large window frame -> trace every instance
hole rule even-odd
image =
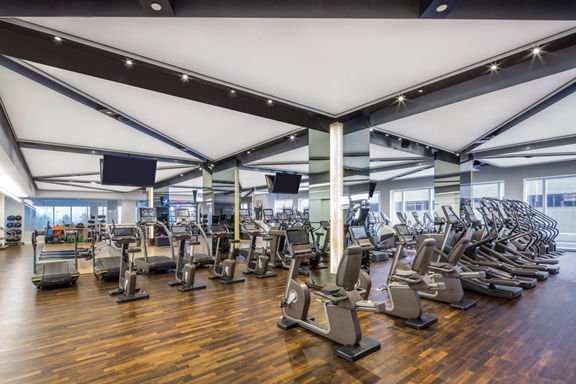
[[[428,209],[421,209],[415,211],[421,212],[426,211],[432,215],[434,210],[434,187],[426,187],[422,188],[416,188],[393,190],[390,191],[390,219],[394,224],[398,224],[399,220],[397,216],[398,208],[396,205],[398,203],[395,199],[395,193],[401,193],[401,213],[406,214],[411,212],[415,210],[413,209],[406,211],[406,194],[410,192],[423,191],[427,191],[428,200]],[[411,215],[407,219],[412,220]]]

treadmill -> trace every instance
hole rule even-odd
[[[52,259],[73,259],[79,257],[88,259],[91,255],[91,249],[84,247],[78,247],[78,229],[72,227],[68,228],[64,227],[62,230],[66,239],[71,233],[74,239],[74,249],[53,250],[49,250],[41,249],[39,255],[39,260]],[[43,233],[48,233],[50,227],[48,222]]]
[[[96,277],[100,280],[105,281],[117,281],[120,275],[120,271],[121,255],[114,256],[110,256],[106,257],[96,255],[96,241],[99,237],[96,227],[92,229],[93,233],[91,234],[92,250],[93,272]],[[110,252],[110,246],[109,248],[109,254]]]
[[[39,289],[58,287],[73,286],[79,277],[77,253],[75,255],[73,261],[69,260],[62,260],[47,262],[38,262],[38,245],[37,241],[39,236],[45,236],[46,232],[44,231],[38,231],[34,230],[32,234],[33,258],[33,274],[31,279],[33,284]]]
[[[172,237],[171,233],[163,223],[157,220],[157,213],[156,208],[140,208],[140,221],[138,225],[141,232],[144,257],[135,259],[135,264],[139,271],[144,273],[163,272],[167,272],[167,271],[176,269],[176,261],[172,245],[173,245]],[[157,225],[161,226],[169,238],[171,252],[172,256],[148,256],[147,234],[149,227],[155,228]]]

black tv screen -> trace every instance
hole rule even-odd
[[[376,183],[374,183],[370,182],[369,189],[369,198],[372,198],[375,191]]]
[[[281,173],[276,173],[274,180],[273,188],[272,193],[277,193],[296,194],[298,193],[301,180],[302,176],[300,175],[289,174]]]
[[[129,186],[148,187],[154,185],[155,179],[157,161],[145,159],[108,155],[104,155],[101,167],[101,183],[104,185],[114,185]]]

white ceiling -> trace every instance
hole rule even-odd
[[[546,139],[572,135],[576,135],[576,95],[573,94],[557,102],[528,119],[522,122],[480,146],[474,152],[504,146],[513,145]],[[570,71],[576,74],[576,70]]]
[[[386,167],[396,165],[409,163],[413,162],[418,159],[413,159],[415,160],[399,161],[371,161],[370,164],[370,168],[372,169],[382,167]]]
[[[570,70],[486,94],[397,120],[378,126],[377,129],[392,133],[433,145],[439,148],[457,152],[466,146],[537,101],[576,77],[576,69]],[[502,142],[506,139],[500,137],[505,136],[509,131],[481,146],[493,145],[493,141]],[[509,133],[509,141],[518,142],[518,133]],[[541,130],[543,124],[539,124],[540,135],[550,137],[547,130]],[[561,126],[566,129],[569,124],[564,122]],[[529,124],[534,117],[524,123]],[[522,138],[526,137],[522,130]]]
[[[528,158],[524,157],[504,158],[498,158],[482,159],[482,161],[499,167],[513,167],[533,165],[540,164],[558,162],[565,161],[576,160],[576,156],[548,156],[544,157],[536,157]]]
[[[270,156],[260,160],[249,163],[247,165],[255,166],[261,163],[271,163],[275,162],[282,163],[280,162],[287,163],[298,161],[309,161],[309,156],[308,152],[309,148],[308,146],[304,146],[299,148],[290,150]]]
[[[370,144],[370,159],[393,158],[413,158],[418,159],[423,157],[416,154],[395,149],[381,146],[374,144]]]
[[[575,22],[490,20],[406,20],[306,19],[140,18],[26,18],[31,22],[213,77],[332,113],[338,113],[387,95],[530,43],[576,26]]]
[[[17,138],[21,139],[68,145],[107,149],[132,153],[149,154],[184,159],[192,159],[192,157],[173,147],[136,130],[107,116],[5,68],[0,67],[0,95],[10,118]]]
[[[148,90],[52,67],[31,63],[38,68],[134,118],[212,159],[218,159],[249,148],[263,142],[302,129],[300,127],[226,109]],[[174,82],[180,82],[179,78],[175,77]]]
[[[47,182],[39,182],[35,182],[38,189],[43,190],[70,191],[97,192],[101,192],[105,193],[110,192],[129,192],[134,191],[141,188],[137,187],[119,186],[103,186],[97,183],[76,183],[56,184],[51,183]]]
[[[532,149],[516,152],[509,152],[510,155],[515,154],[521,155],[528,154],[538,154],[561,153],[576,153],[576,144],[570,144],[568,145],[562,145],[546,148],[536,149]],[[575,132],[576,134],[576,129]]]
[[[182,186],[191,187],[202,188],[203,184],[203,178],[201,177],[197,177],[195,178],[178,183],[174,184],[174,186]]]
[[[265,175],[270,173],[241,169],[239,173],[240,181],[240,186],[243,188],[252,188],[266,185]]]
[[[395,180],[400,180],[416,178],[423,177],[434,177],[434,169],[433,167],[404,176],[398,178]]]
[[[390,170],[378,172],[372,172],[370,175],[370,180],[373,181],[379,181],[388,180],[396,177],[402,174],[418,168],[419,167],[415,167],[413,168],[409,168],[398,170]]]
[[[286,171],[304,173],[308,173],[309,169],[308,164],[286,164],[284,165],[270,165],[262,166],[262,168],[270,169],[271,170]],[[257,166],[259,165],[255,164],[250,164],[250,166],[258,167]]]

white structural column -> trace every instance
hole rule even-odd
[[[154,187],[149,187],[148,190],[148,206],[151,208],[155,207],[154,206]],[[148,232],[149,239],[154,239],[154,228],[155,227],[151,226],[149,228],[149,234]]]
[[[239,218],[240,202],[240,192],[239,171],[239,167],[235,165],[234,170],[234,240],[240,240],[240,222]],[[239,242],[236,246],[236,248],[240,249]]]
[[[330,273],[336,273],[339,262],[343,254],[344,248],[344,222],[342,206],[343,186],[343,166],[344,162],[343,155],[343,134],[344,128],[342,123],[337,122],[330,125],[330,221],[330,241],[331,245],[330,252]]]

